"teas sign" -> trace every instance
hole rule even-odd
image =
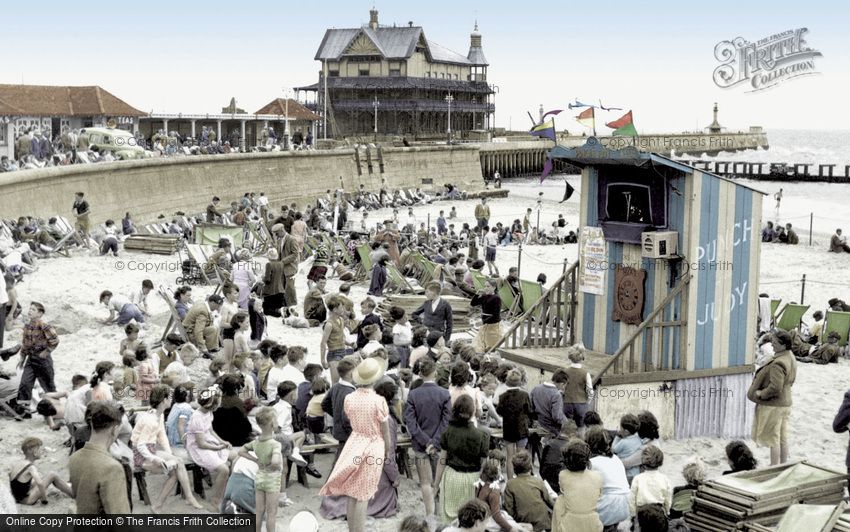
[[[808,32],[807,27],[786,31],[752,42],[740,37],[718,43],[714,50],[715,58],[722,63],[715,68],[713,75],[714,83],[722,88],[730,88],[743,84],[752,88],[744,92],[753,92],[771,88],[785,81],[806,75],[817,74],[814,60],[823,54],[809,46],[804,37]]]

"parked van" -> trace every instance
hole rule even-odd
[[[140,145],[138,140],[134,137],[132,133],[123,129],[113,128],[90,127],[81,130],[80,134],[86,136],[89,146],[96,146],[98,152],[110,152],[115,157],[120,160],[137,159],[146,157],[145,147]]]

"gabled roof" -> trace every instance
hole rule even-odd
[[[373,29],[367,25],[361,28],[349,29],[331,29],[327,30],[315,56],[315,60],[339,60],[352,43],[361,35],[365,35],[375,46],[384,59],[408,59],[413,55],[420,40],[424,40],[426,47],[426,53],[431,61],[467,65],[471,64],[470,60],[461,54],[452,51],[432,41],[425,39],[423,29],[417,26],[391,27],[380,27]]]
[[[147,114],[135,108],[98,86],[52,86],[0,84],[0,113],[21,116],[147,116]]]
[[[288,106],[287,99],[281,98],[277,98],[254,113],[258,115],[278,115],[285,116],[288,110],[288,117],[297,120],[304,120],[313,121],[320,120],[321,116],[309,110],[302,104],[293,99],[288,99]]]

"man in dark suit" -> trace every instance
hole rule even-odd
[[[426,300],[417,310],[412,313],[412,320],[420,322],[430,330],[440,332],[443,336],[447,345],[449,345],[452,331],[452,310],[451,305],[440,297],[442,288],[439,282],[432,281],[427,284],[425,292]]]
[[[294,277],[297,272],[300,252],[296,241],[286,230],[282,224],[277,224],[272,227],[272,233],[277,240],[280,259],[284,266],[285,290],[285,303],[288,308],[297,305],[297,295],[295,289],[295,284]]]

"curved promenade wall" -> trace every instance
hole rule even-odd
[[[139,224],[152,221],[160,214],[170,217],[177,210],[193,213],[203,212],[213,195],[221,196],[223,207],[250,191],[267,193],[273,210],[277,211],[282,203],[296,202],[301,206],[342,185],[346,191],[354,192],[363,184],[367,190],[377,192],[385,179],[387,189],[420,187],[427,191],[449,182],[466,191],[477,191],[483,188],[478,146],[438,147],[383,148],[380,156],[375,148],[350,149],[318,151],[255,153],[152,159],[37,169],[0,174],[0,217],[7,219],[25,215],[48,217],[58,215],[70,218],[75,191],[84,191],[92,209],[92,223],[101,223],[110,217],[118,222],[128,210]]]

